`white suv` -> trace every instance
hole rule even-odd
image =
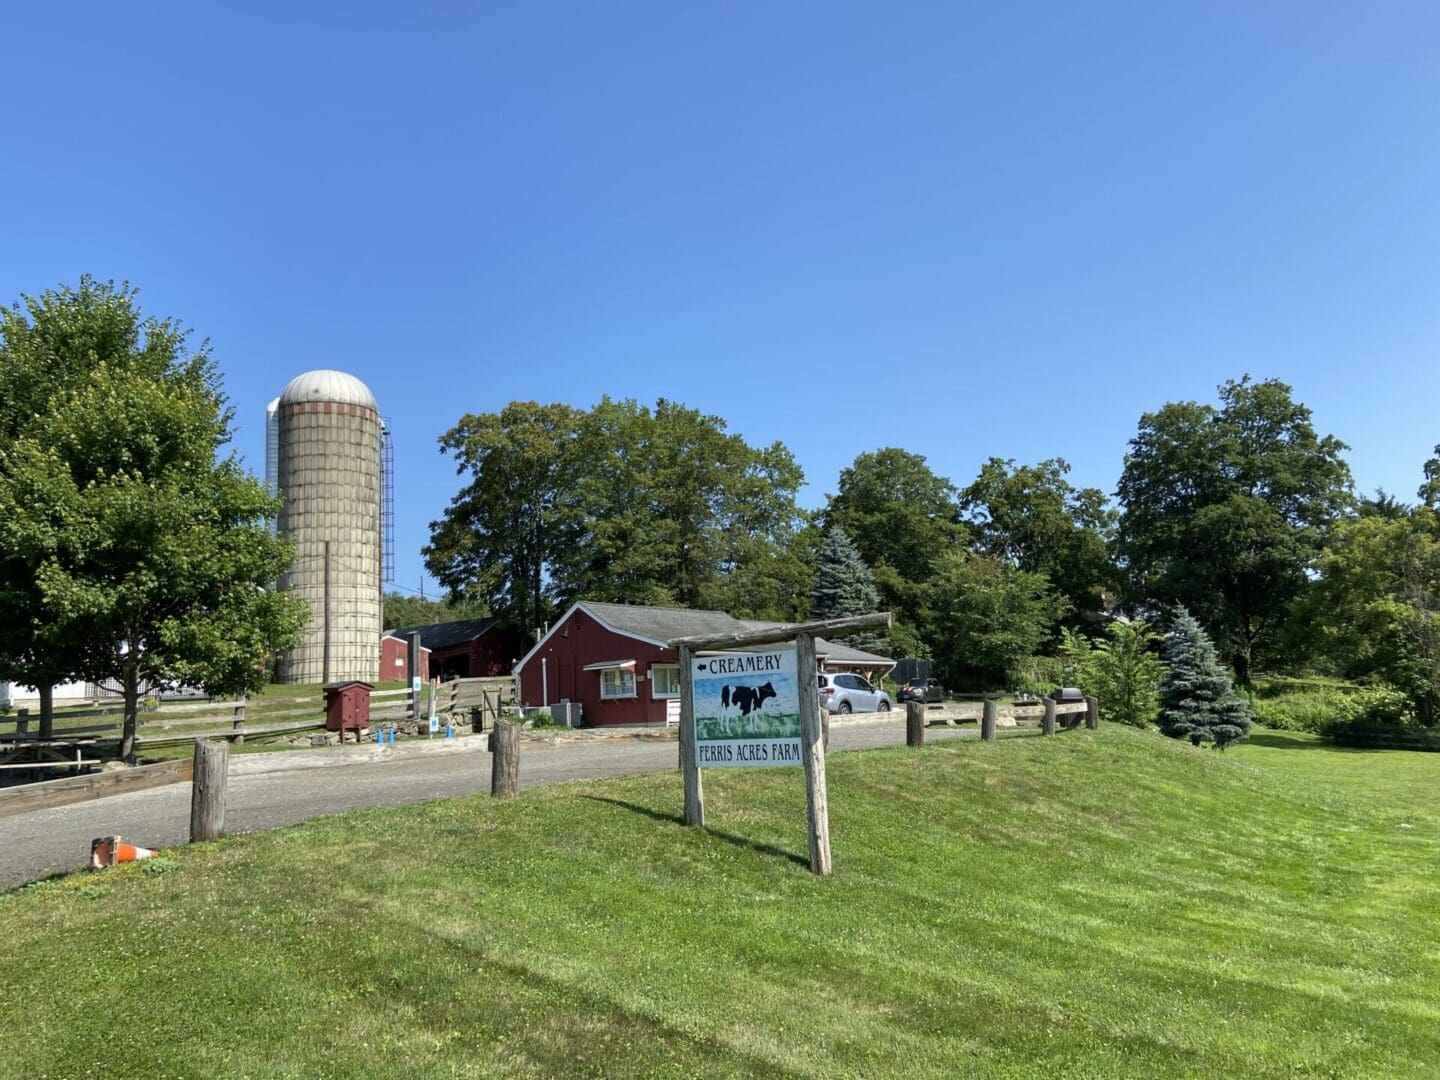
[[[889,712],[893,704],[887,692],[873,688],[863,676],[847,673],[823,673],[818,676],[821,701],[830,713],[848,714],[854,712]]]

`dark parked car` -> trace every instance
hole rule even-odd
[[[897,700],[902,703],[912,701],[923,702],[927,704],[943,704],[945,700],[945,692],[935,678],[927,679],[913,679],[900,688],[897,695]]]

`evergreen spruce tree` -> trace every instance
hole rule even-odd
[[[1187,738],[1197,747],[1203,742],[1214,742],[1220,750],[1247,737],[1252,722],[1249,705],[1235,690],[1229,673],[1219,661],[1214,644],[1195,618],[1182,607],[1175,609],[1173,625],[1163,641],[1162,656],[1168,669],[1159,686],[1160,706],[1159,726],[1162,734],[1175,738]]]
[[[819,620],[866,614],[880,610],[880,599],[871,571],[847,533],[839,526],[832,526],[825,534],[818,553],[812,597],[812,618]],[[855,648],[879,652],[885,645],[883,636],[872,632],[843,636],[838,639]]]

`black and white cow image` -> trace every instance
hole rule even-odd
[[[739,708],[742,716],[747,716],[754,710],[758,710],[766,699],[778,696],[772,684],[768,682],[758,687],[740,686],[732,687],[728,685],[721,688],[721,707],[728,710],[733,704]]]

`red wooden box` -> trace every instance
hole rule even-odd
[[[330,683],[325,686],[326,720],[326,730],[333,731],[362,730],[369,728],[370,696],[373,686],[367,682],[355,680]]]

